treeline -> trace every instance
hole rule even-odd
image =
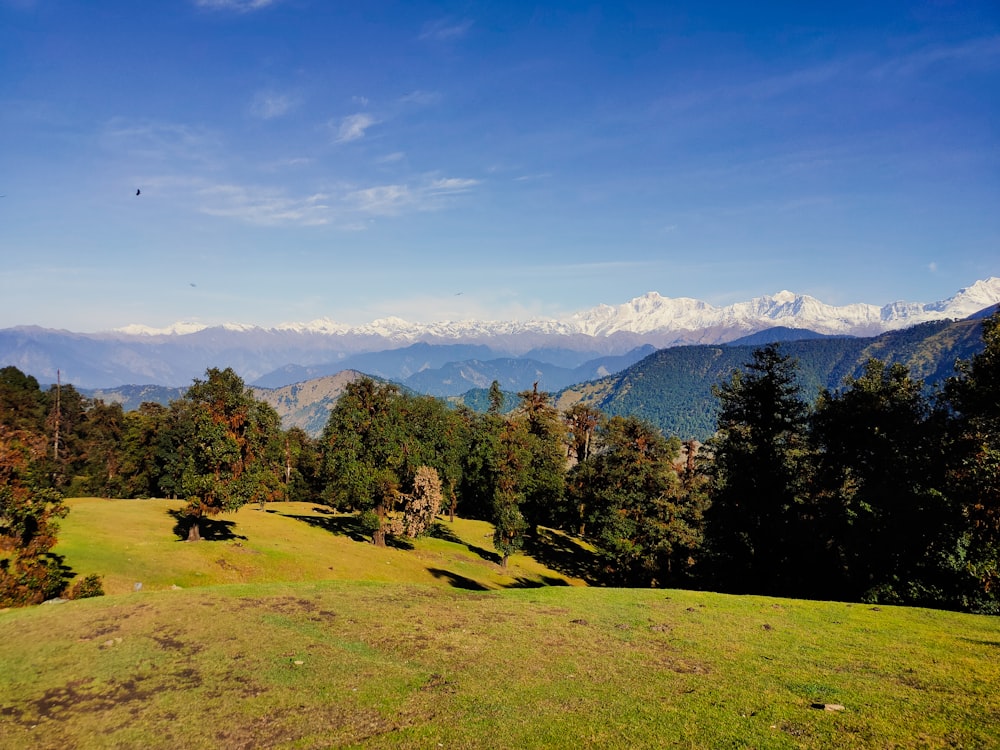
[[[998,612],[1000,534],[1000,316],[983,325],[985,347],[932,393],[902,365],[870,360],[863,373],[813,399],[804,397],[795,361],[777,343],[754,350],[746,364],[715,385],[717,431],[704,447],[667,437],[636,416],[609,416],[580,403],[561,413],[538,388],[519,393],[512,411],[496,383],[486,395],[485,411],[449,407],[438,399],[404,393],[393,386],[364,378],[348,385],[316,440],[299,429],[282,430],[275,410],[255,398],[234,371],[211,369],[168,407],[148,403],[133,412],[81,397],[70,385],[42,391],[34,379],[11,367],[0,370],[0,471],[4,471],[0,530],[2,575],[25,582],[16,518],[31,497],[58,516],[59,494],[117,497],[171,497],[185,500],[181,523],[189,540],[199,539],[206,518],[250,504],[287,500],[320,502],[360,516],[375,545],[426,532],[439,514],[480,518],[494,523],[494,545],[502,560],[537,539],[541,527],[561,529],[593,544],[599,564],[592,581],[604,585],[698,587],[730,592],[934,606],[984,612]]]

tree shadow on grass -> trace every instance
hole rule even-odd
[[[372,541],[370,533],[357,516],[335,515],[328,509],[313,508],[318,512],[324,513],[324,515],[316,516],[281,514],[285,517],[297,520],[336,535],[345,536],[356,542],[371,543]],[[415,547],[404,539],[386,536],[386,546],[403,550],[411,550]]]
[[[549,576],[541,576],[537,579],[533,579],[524,577],[516,577],[513,582],[504,585],[504,588],[514,589],[525,588],[538,588],[556,586],[569,586],[568,582],[561,578]]]
[[[580,579],[592,584],[600,581],[598,560],[595,554],[581,545],[568,535],[545,528],[539,528],[536,534],[527,536],[523,551],[547,567],[564,575]]]
[[[446,580],[452,587],[468,590],[485,591],[489,588],[474,580],[447,570],[436,568],[426,568],[435,578]]]
[[[435,538],[464,546],[470,551],[487,561],[498,564],[502,564],[502,557],[497,553],[468,543],[454,534],[454,532],[444,524],[440,522],[436,522],[432,527],[429,535]]]
[[[201,541],[216,541],[247,540],[246,536],[235,534],[234,529],[237,524],[233,521],[203,517],[200,520],[200,527]],[[187,541],[190,527],[196,521],[179,509],[173,509],[166,512],[176,521],[172,531],[182,541]]]

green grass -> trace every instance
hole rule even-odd
[[[191,544],[175,531],[175,512],[184,505],[180,501],[80,498],[67,500],[71,513],[62,521],[58,544],[54,549],[78,577],[93,573],[103,576],[106,593],[128,593],[140,582],[144,591],[230,583],[333,580],[369,580],[391,582],[429,583],[491,589],[556,582],[574,584],[583,583],[578,578],[556,572],[534,558],[519,554],[509,559],[507,571],[502,570],[492,544],[492,527],[485,522],[457,519],[454,524],[441,520],[437,537],[426,537],[403,544],[411,549],[391,548],[379,549],[364,541],[354,516],[333,513],[313,503],[272,503],[263,512],[255,505],[210,521],[218,540]],[[570,539],[551,535],[578,554],[586,552]]]
[[[158,531],[163,518],[148,527],[135,503],[121,506],[113,529],[102,501],[74,501],[60,551],[79,574],[103,570],[85,565],[116,564],[123,549],[134,567],[108,577],[122,594],[0,613],[0,748],[323,748],[332,747],[521,748],[1000,748],[1000,619],[939,611],[659,590],[622,590],[568,586],[525,587],[557,576],[524,555],[515,556],[516,574],[505,576],[473,546],[490,549],[483,524],[456,523],[455,538],[421,540],[410,550],[381,550],[282,513],[242,510],[230,531],[248,538],[186,544]],[[212,585],[172,590],[177,575],[208,567]],[[234,570],[212,563],[228,554],[255,558],[237,571],[253,583],[225,583]],[[107,548],[82,540],[91,521],[111,530]],[[369,572],[368,580],[325,580],[351,570]],[[140,566],[146,576],[142,591],[132,591],[132,571]],[[144,508],[162,516],[173,506],[146,502]],[[813,704],[841,704],[844,711],[820,711]],[[471,591],[452,586],[473,582],[491,590]],[[448,571],[452,577],[427,573],[428,568]]]

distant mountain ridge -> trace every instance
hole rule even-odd
[[[704,440],[714,432],[717,403],[712,393],[712,386],[728,379],[733,371],[743,367],[762,343],[682,346],[663,349],[615,375],[568,387],[556,395],[556,406],[565,409],[578,402],[596,406],[609,415],[631,415],[640,417],[657,426],[667,435]],[[932,388],[954,373],[956,360],[967,359],[983,350],[981,315],[974,315],[962,321],[934,321],[872,337],[814,337],[779,343],[780,350],[798,363],[798,377],[804,399],[812,401],[822,389],[836,390],[842,387],[845,377],[859,377],[868,358],[876,358],[888,364],[899,363],[907,366],[912,376]]]
[[[661,348],[690,344],[721,344],[777,327],[828,335],[871,336],[933,320],[962,319],[1000,302],[1000,277],[974,283],[944,301],[929,303],[897,302],[882,306],[856,304],[838,307],[825,304],[811,297],[786,291],[721,308],[690,298],[669,299],[652,292],[617,306],[602,305],[559,320],[509,321],[466,321],[419,324],[388,317],[356,328],[326,320],[266,328],[237,324],[209,327],[182,323],[160,331],[136,325],[116,331],[86,334],[27,326],[0,330],[0,366],[12,365],[44,382],[54,382],[58,370],[65,380],[85,389],[140,383],[156,383],[173,387],[184,387],[210,367],[231,367],[249,383],[286,369],[284,384],[349,368],[367,370],[349,359],[418,345],[487,348],[474,357],[410,363],[410,375],[451,362],[523,357],[558,367],[567,367],[566,352],[579,352],[578,362],[625,354],[642,346]],[[276,375],[266,382],[278,386],[282,379]]]

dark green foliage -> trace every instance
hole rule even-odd
[[[972,606],[987,611],[1000,611],[1000,312],[984,322],[983,335],[985,346],[983,352],[958,364],[958,375],[947,382],[944,393],[949,412],[947,459],[948,484],[967,523],[963,542],[966,552],[962,565],[974,583],[968,597]]]
[[[859,378],[849,378],[839,392],[822,394],[812,421],[812,436],[815,452],[815,486],[826,550],[832,555],[830,573],[822,579],[831,589],[822,593],[835,598],[893,603],[932,603],[941,600],[948,585],[947,572],[940,563],[951,553],[960,519],[942,493],[940,442],[921,383],[911,378],[903,364],[887,365],[873,358]]]
[[[705,441],[713,434],[718,407],[710,388],[748,360],[755,346],[674,346],[661,350],[614,376],[565,389],[556,400],[562,404],[566,392],[585,394],[584,402],[600,409],[609,415],[635,415],[655,425],[665,434]],[[799,363],[796,376],[805,400],[811,401],[824,390],[836,390],[847,377],[860,377],[869,358],[875,357],[889,364],[900,363],[910,368],[914,377],[925,380],[930,389],[953,373],[956,358],[966,358],[982,350],[982,320],[932,322],[870,338],[826,338],[792,341],[781,344],[782,351]]]
[[[795,362],[775,344],[754,351],[744,370],[734,371],[728,381],[715,389],[720,404],[716,435],[708,444],[714,457],[709,469],[712,481],[711,506],[706,513],[706,534],[709,547],[712,584],[730,591],[790,594],[800,590],[802,555],[797,553],[807,531],[804,523],[809,512],[806,504],[809,470],[806,451],[806,420],[808,409],[796,380]]]
[[[525,422],[518,420],[507,420],[502,424],[493,460],[493,473],[495,480],[492,497],[494,533],[494,546],[501,555],[504,568],[509,556],[523,547],[525,534],[529,527],[521,509],[526,497],[526,488],[531,480],[532,446],[532,437]]]
[[[519,393],[520,406],[510,419],[523,423],[527,433],[525,443],[529,458],[522,484],[523,499],[521,511],[529,528],[533,531],[540,525],[557,525],[567,515],[563,503],[565,484],[566,456],[566,429],[559,413],[550,403],[550,394],[539,391],[536,383],[532,390]]]
[[[634,417],[615,416],[601,425],[597,435],[597,448],[591,458],[576,465],[571,472],[569,484],[573,505],[586,514],[588,538],[595,544],[602,562],[605,580],[616,585],[647,586],[677,585],[686,581],[702,538],[702,518],[705,502],[703,493],[689,492],[678,476],[674,463],[679,453],[679,441],[675,438],[668,440],[655,428]]]
[[[249,502],[262,502],[280,497],[281,447],[277,440],[279,433],[278,416],[270,406],[256,400],[231,368],[224,370],[208,369],[205,380],[196,379],[185,395],[193,428],[181,469],[180,486],[188,502],[185,512],[189,519],[189,541],[200,539],[200,518],[236,510]]]
[[[449,401],[456,402],[478,413],[484,413],[491,408],[491,396],[490,389],[481,388],[469,390],[461,396],[449,399]],[[502,398],[501,413],[509,413],[517,408],[518,400],[515,392],[509,391],[499,391]]]
[[[9,366],[0,369],[0,422],[11,430],[24,430],[37,434],[44,433],[45,406],[38,382],[34,377],[26,375],[15,367]]]
[[[421,467],[432,468],[448,493],[450,505],[454,505],[454,494],[462,479],[462,457],[465,451],[467,425],[462,415],[446,408],[444,404],[432,398],[402,394],[394,385],[377,383],[369,378],[363,378],[348,385],[331,414],[320,442],[323,455],[322,477],[326,483],[326,499],[337,507],[362,513],[376,545],[384,545],[387,533],[395,533],[388,519],[403,496],[413,490],[413,483]]]

